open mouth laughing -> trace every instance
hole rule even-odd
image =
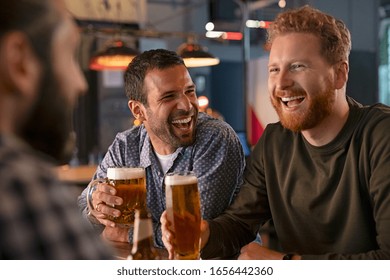
[[[304,101],[305,97],[306,96],[293,96],[291,97],[281,97],[280,99],[281,101],[286,107],[291,108],[295,107],[299,105]]]
[[[186,117],[188,118],[173,120],[172,123],[173,125],[178,128],[184,130],[190,129],[191,127],[192,121],[192,117]]]

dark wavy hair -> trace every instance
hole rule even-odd
[[[9,1],[1,1],[0,6],[0,39],[9,32],[14,31],[19,31],[23,33],[28,37],[32,47],[38,58],[45,62],[50,62],[50,53],[53,34],[59,22],[59,17],[55,11],[53,1],[47,0],[11,0]]]
[[[329,63],[333,64],[343,60],[347,61],[351,50],[351,38],[350,33],[345,24],[340,20],[307,5],[300,8],[289,10],[278,15],[268,30],[268,43],[270,47],[276,36],[294,32],[301,33],[309,33],[318,37],[321,41],[322,53]]]
[[[147,98],[146,93],[144,89],[144,80],[146,75],[148,71],[155,69],[164,69],[179,65],[185,65],[183,59],[175,52],[164,49],[156,49],[152,50],[148,50],[137,56],[130,62],[128,66],[124,76],[125,82],[125,91],[127,96],[129,100],[133,100],[138,101],[147,106]]]

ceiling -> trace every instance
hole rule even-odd
[[[192,5],[206,4],[207,5],[220,7],[222,11],[229,13],[229,7],[234,7],[236,8],[246,2],[249,12],[254,11],[274,5],[279,1],[277,0],[249,0],[245,1],[241,0],[232,0],[228,1],[224,0],[64,0],[69,10],[78,20],[95,21],[108,21],[115,22],[136,23],[141,24],[146,22],[147,12],[147,5],[150,4],[166,5],[175,8],[181,6],[189,7]]]
[[[139,24],[146,21],[146,0],[64,0],[68,9],[76,19],[88,21],[107,21],[112,22],[135,23]]]

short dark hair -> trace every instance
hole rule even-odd
[[[14,31],[18,31],[26,34],[32,46],[33,50],[36,54],[38,58],[46,62],[50,61],[51,45],[53,34],[59,22],[60,17],[54,8],[53,0],[11,0],[9,1],[1,1],[0,6],[0,41],[5,34]]]
[[[124,76],[125,82],[125,90],[127,97],[131,100],[139,101],[146,106],[147,104],[147,98],[146,93],[144,90],[144,80],[146,75],[148,71],[155,69],[164,69],[179,65],[185,66],[183,59],[175,52],[164,49],[155,49],[146,51],[135,57],[129,64],[126,71]]]
[[[322,53],[329,63],[333,64],[343,60],[349,61],[348,60],[351,48],[351,38],[350,33],[345,24],[341,20],[337,19],[332,16],[312,7],[305,5],[304,7],[289,10],[278,15],[268,30],[268,43],[271,45],[275,37],[289,33],[295,32],[312,34],[316,36],[320,39],[322,48]]]

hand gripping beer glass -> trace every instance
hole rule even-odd
[[[96,189],[98,183],[106,183],[112,185],[117,191],[116,195],[123,199],[123,205],[108,205],[121,211],[121,215],[119,217],[109,216],[107,218],[122,227],[129,227],[134,224],[134,218],[135,210],[146,207],[146,184],[145,169],[141,167],[111,167],[107,169],[107,178],[102,179],[102,178],[94,180],[88,185],[87,199],[90,209],[94,209],[92,202],[92,194]]]
[[[174,251],[174,259],[199,259],[201,211],[200,213],[200,202],[197,178],[193,172],[183,172],[181,173],[168,173],[165,178],[166,206],[167,214],[173,230],[175,234],[175,239],[173,243]]]

